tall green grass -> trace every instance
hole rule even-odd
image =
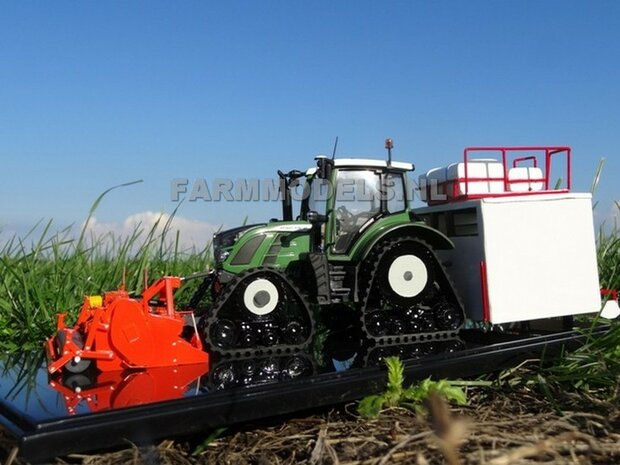
[[[160,224],[163,216],[149,228],[138,225],[128,236],[122,237],[111,233],[96,237],[89,233],[88,226],[94,212],[107,190],[95,201],[83,226],[76,237],[71,226],[55,233],[53,222],[39,223],[23,237],[14,236],[3,244],[0,250],[0,352],[12,352],[41,347],[44,340],[54,333],[57,313],[67,311],[75,317],[85,295],[98,294],[117,288],[124,278],[127,291],[137,293],[143,289],[145,272],[153,279],[166,275],[185,275],[208,269],[211,263],[210,238],[205,238],[205,246],[201,249],[181,250],[180,245],[180,233],[170,229],[170,217],[166,224]],[[187,300],[190,289],[179,292],[180,301]]]
[[[599,271],[600,283],[602,288],[613,289],[620,290],[620,226],[614,217],[614,224],[605,224],[605,221],[600,225],[597,240],[597,256]],[[606,159],[602,157],[599,162],[591,185],[590,192],[594,195],[597,189],[601,179]],[[620,218],[620,202],[615,200],[614,205]],[[599,202],[596,202],[593,207],[595,210]]]
[[[601,225],[598,235],[597,242],[598,242],[597,255],[601,285],[604,288],[620,290],[620,226],[616,223],[612,225]],[[615,206],[620,214],[620,203],[616,201]],[[610,227],[609,233],[605,230]]]

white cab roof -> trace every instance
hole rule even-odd
[[[384,168],[388,166],[387,160],[368,159],[356,158],[344,158],[340,159],[335,159],[335,167],[379,167]],[[413,164],[411,163],[395,161],[392,161],[390,167],[395,169],[409,171],[413,170]]]
[[[368,159],[358,158],[342,158],[334,160],[334,166],[340,168],[342,167],[347,168],[365,168],[370,167],[387,168],[388,164],[387,160]],[[392,161],[390,167],[391,169],[406,171],[411,171],[415,168],[412,163],[396,161]],[[310,175],[316,173],[316,168],[314,167],[306,170],[306,175]]]

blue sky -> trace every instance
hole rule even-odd
[[[40,219],[53,218],[57,226],[83,222],[95,197],[110,186],[140,178],[145,182],[110,193],[96,213],[97,221],[112,226],[143,212],[170,212],[178,205],[170,201],[170,181],[174,178],[272,178],[276,169],[307,168],[318,153],[330,153],[335,137],[339,136],[339,155],[384,157],[384,137],[395,139],[394,158],[414,162],[420,171],[459,160],[465,145],[570,145],[573,149],[574,189],[588,190],[600,157],[608,158],[597,195],[599,220],[612,212],[612,200],[620,200],[620,3],[616,1],[307,1],[275,1],[177,2],[5,2],[0,10],[0,228],[5,231],[23,231]],[[187,203],[177,213],[189,222],[232,226],[244,220],[257,221],[280,214],[278,203]]]

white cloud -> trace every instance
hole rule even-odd
[[[194,248],[200,250],[209,244],[213,235],[220,227],[207,222],[190,219],[179,216],[172,216],[167,213],[160,213],[149,211],[134,213],[121,222],[102,222],[92,216],[86,228],[87,238],[95,238],[112,237],[126,239],[140,231],[139,243],[143,242],[153,229],[153,236],[159,238],[165,232],[166,244],[174,244],[178,232],[181,251]]]
[[[595,210],[594,216],[595,220],[595,225],[597,229],[603,227],[605,231],[609,232],[615,229],[620,228],[620,201],[617,205],[614,201],[609,207],[605,209],[598,206]]]

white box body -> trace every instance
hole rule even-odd
[[[450,263],[446,268],[464,302],[466,313],[471,320],[481,321],[485,319],[495,324],[597,312],[601,307],[591,195],[582,193],[546,193],[520,196],[492,197],[427,207],[415,211],[430,224],[446,233],[455,244],[455,249],[438,253],[442,261]],[[486,267],[486,299],[488,303],[485,310],[481,272],[481,261]]]

